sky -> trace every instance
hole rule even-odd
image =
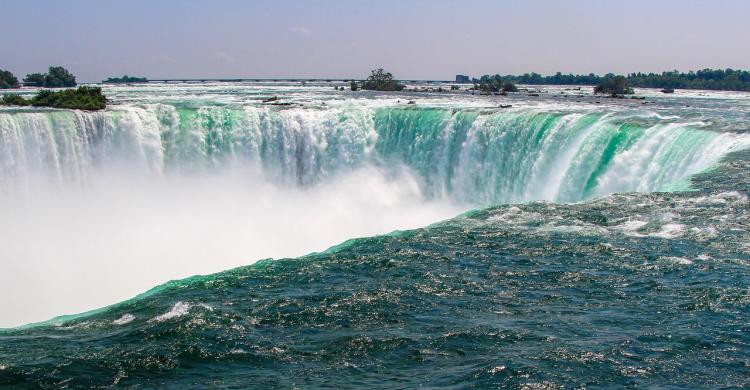
[[[64,65],[84,83],[124,74],[154,78],[364,78],[372,68],[383,67],[402,79],[453,79],[455,75],[543,73],[618,73],[711,68],[750,68],[750,0],[495,0],[360,0],[271,0],[263,1],[241,0],[0,0],[3,17],[0,39],[0,69],[8,69],[20,78],[29,73],[45,71],[49,65]]]

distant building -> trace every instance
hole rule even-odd
[[[460,83],[470,83],[471,81],[469,76],[467,75],[456,75],[455,78],[455,82]]]

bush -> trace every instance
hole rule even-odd
[[[515,84],[509,81],[505,81],[503,84],[502,92],[518,92],[518,89]]]
[[[0,105],[7,105],[26,106],[30,104],[30,102],[21,96],[17,94],[5,94],[0,101]]]
[[[20,86],[16,77],[10,72],[6,70],[0,70],[0,89],[20,88]]]
[[[386,72],[382,67],[371,71],[371,75],[367,79],[361,87],[366,90],[389,91],[400,91],[404,89],[404,85],[398,83],[390,72]]]
[[[626,94],[633,94],[634,92],[632,88],[628,84],[627,79],[623,76],[608,76],[603,79],[601,83],[594,88],[594,94],[609,94],[613,97],[620,97]]]
[[[106,107],[106,98],[98,87],[89,87],[83,86],[76,89],[70,89],[58,91],[44,90],[38,92],[35,96],[28,100],[18,95],[12,94],[4,95],[1,103],[4,105],[14,105],[25,106],[30,105],[40,107],[47,107],[71,109],[94,110],[100,110]]]
[[[507,79],[505,82],[501,76],[497,74],[493,76],[485,75],[478,80],[478,85],[476,82],[474,88],[487,93],[501,92],[517,92],[518,90],[515,84]]]

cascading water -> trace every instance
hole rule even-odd
[[[747,387],[748,318],[747,281],[750,277],[749,132],[750,97],[738,94],[701,92],[664,97],[655,90],[645,100],[580,97],[581,92],[549,87],[541,96],[472,96],[468,94],[333,92],[330,84],[208,83],[104,87],[112,103],[104,112],[0,108],[0,287],[0,329],[102,308],[17,329],[0,330],[0,387],[248,387],[437,387],[468,388]]]
[[[212,107],[186,108],[163,104],[121,107],[97,114],[76,111],[0,112],[0,181],[5,189],[39,173],[58,182],[85,182],[92,172],[118,165],[160,176],[177,172],[216,171],[228,166],[247,165],[260,167],[268,176],[284,182],[307,186],[325,181],[330,176],[369,164],[388,170],[395,166],[406,166],[416,173],[428,197],[453,199],[472,204],[489,204],[535,200],[577,201],[616,192],[665,190],[716,162],[722,155],[747,144],[747,137],[703,129],[704,123],[682,123],[649,113],[563,112],[534,108],[506,110],[381,107],[354,107],[346,109],[288,109]]]

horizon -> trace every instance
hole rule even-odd
[[[746,298],[750,273],[750,55],[750,0],[138,0],[4,0],[0,64],[0,280],[5,298],[0,305],[0,388],[73,387],[262,388],[545,388],[750,388],[750,307]]]
[[[363,81],[367,79],[367,75],[359,77],[256,77],[172,77],[150,78],[137,74],[121,74],[119,75],[111,75],[97,81],[84,81],[76,80],[81,84],[99,84],[104,82],[108,78],[133,77],[145,77],[147,82],[174,82],[187,81],[192,82],[199,81],[212,82],[210,81],[223,82],[237,81],[240,82],[251,82],[256,81],[260,82],[269,81],[289,82],[310,81],[341,81],[345,82],[353,80],[358,81]],[[703,70],[731,70],[745,72],[750,72],[750,68],[746,69],[738,68],[704,68],[681,70],[676,69],[653,72],[634,71],[621,73],[610,72],[600,73],[589,72],[573,73],[554,72],[550,73],[539,73],[542,77],[553,76],[558,73],[567,76],[571,75],[576,76],[584,76],[593,75],[597,77],[603,77],[610,73],[616,76],[628,76],[632,74],[655,74],[659,75],[670,72],[677,72],[681,74],[688,74]],[[403,81],[426,82],[455,82],[455,76],[467,76],[471,79],[477,79],[483,76],[490,76],[499,75],[503,77],[515,77],[538,72],[522,72],[524,73],[510,74],[489,73],[480,75],[462,74],[458,73],[448,78],[443,79],[409,78],[401,78],[395,77],[396,80]],[[14,74],[20,80],[27,75]],[[44,72],[47,70],[43,70],[39,72]]]
[[[497,3],[484,0],[472,0],[459,5],[446,1],[381,2],[376,5],[335,0],[320,4],[289,0],[272,4],[229,0],[220,3],[168,0],[156,4],[144,1],[99,3],[88,0],[57,2],[48,0],[10,1],[3,7],[9,15],[25,15],[34,10],[34,29],[29,29],[29,18],[18,17],[5,21],[8,31],[24,31],[22,38],[6,34],[0,41],[5,50],[0,66],[21,78],[30,73],[43,72],[51,65],[64,66],[86,83],[127,75],[157,79],[249,78],[253,79],[364,78],[372,68],[383,67],[402,80],[449,80],[459,73],[476,77],[486,74],[516,75],[525,73],[556,74],[656,73],[705,69],[750,69],[750,61],[740,48],[750,45],[750,26],[743,19],[750,11],[750,3],[738,0],[712,2],[665,0],[654,4],[644,0],[609,2],[586,0],[570,4],[543,0]]]

